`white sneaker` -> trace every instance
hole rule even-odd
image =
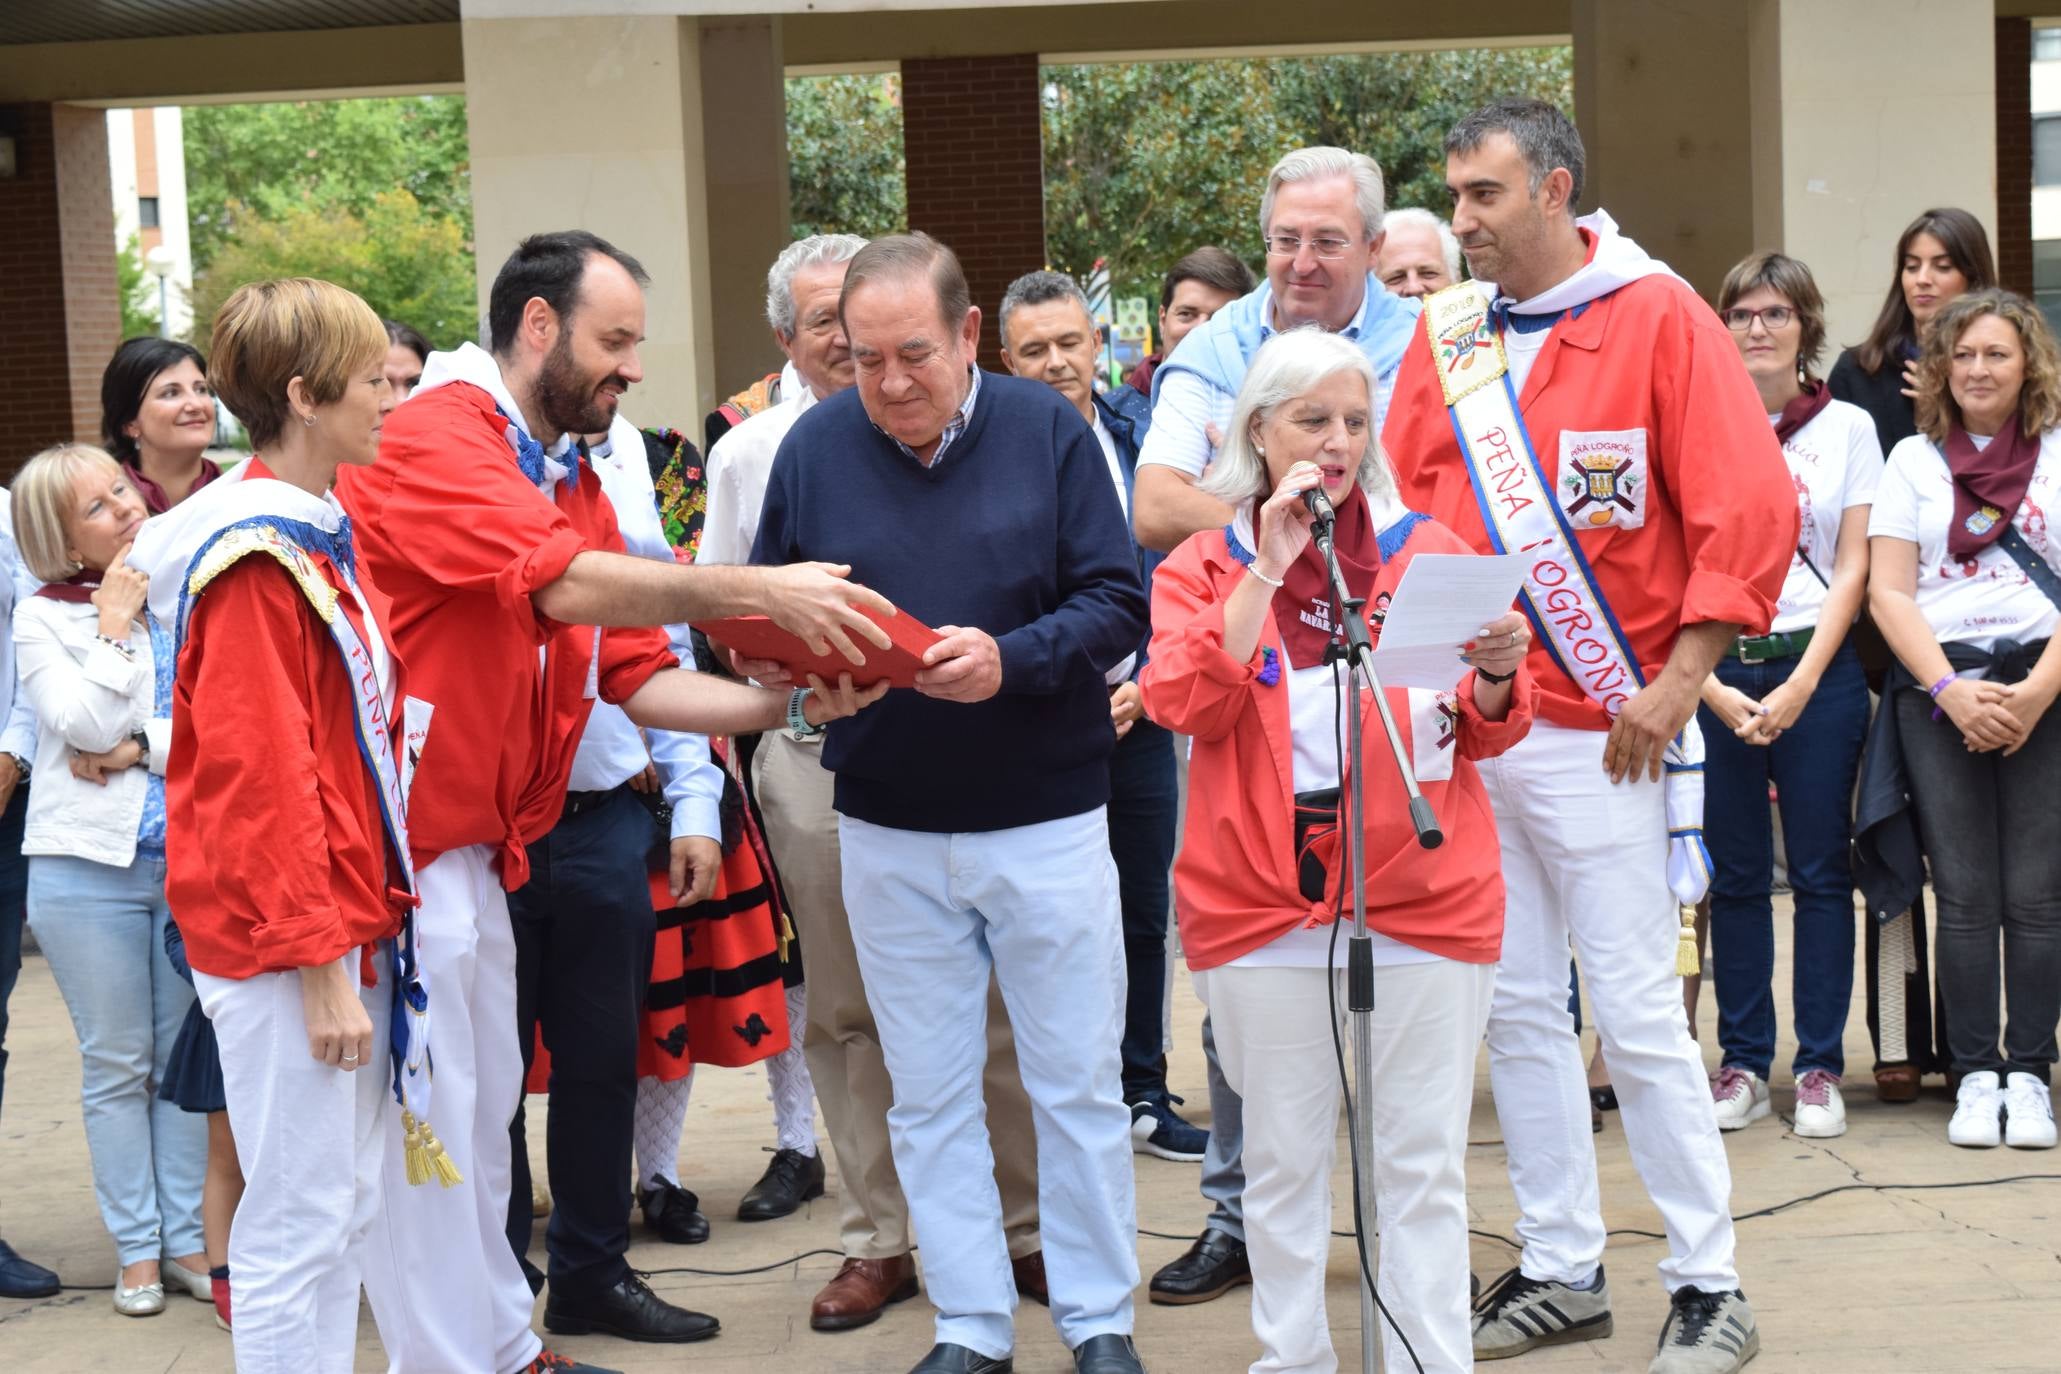
[[[1837,1076],[1826,1070],[1814,1069],[1807,1072],[1797,1080],[1794,1134],[1807,1138],[1832,1138],[1844,1135],[1846,1128],[1846,1114]]]
[[[1721,1131],[1735,1131],[1769,1115],[1772,1109],[1767,1080],[1748,1071],[1727,1065],[1711,1076],[1710,1082],[1717,1124]]]
[[[1979,1071],[1964,1075],[1958,1090],[1956,1110],[1948,1125],[1947,1136],[1951,1144],[1972,1148],[1993,1148],[2001,1143],[2001,1114],[2004,1103],[1997,1072]]]
[[[2049,1087],[2029,1073],[2013,1072],[2007,1076],[2003,1097],[2003,1110],[2005,1118],[2004,1142],[2013,1148],[2048,1149],[2057,1145],[2057,1134]]]

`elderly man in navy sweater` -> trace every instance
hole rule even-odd
[[[1129,1113],[1120,1094],[1119,1056],[1126,983],[1117,882],[1105,820],[1114,733],[1104,675],[1138,647],[1148,612],[1118,499],[1093,432],[1052,388],[974,367],[981,318],[951,250],[922,234],[877,239],[850,261],[840,302],[858,385],[805,413],[780,445],[752,558],[757,562],[833,561],[941,633],[916,682],[828,733],[822,764],[833,772],[851,930],[895,1092],[889,1128],[937,1318],[937,1342],[911,1374],[1006,1374],[1012,1367],[1014,1289],[981,1102],[986,994],[991,968],[1010,1011],[1022,1079],[1034,1106],[1051,1314],[1081,1374],[1143,1374],[1131,1337],[1136,1269]]]

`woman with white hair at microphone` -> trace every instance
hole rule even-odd
[[[1307,328],[1277,335],[1256,354],[1239,394],[1224,448],[1200,484],[1235,508],[1231,525],[1191,536],[1156,573],[1149,663],[1141,680],[1149,716],[1194,740],[1185,840],[1175,870],[1176,904],[1186,956],[1211,1015],[1226,1077],[1245,1100],[1245,1217],[1260,1371],[1334,1371],[1323,1298],[1331,1212],[1329,1185],[1342,1074],[1334,1016],[1344,1006],[1341,913],[1350,910],[1340,818],[1351,784],[1341,742],[1346,701],[1365,717],[1365,890],[1375,969],[1374,1056],[1364,1088],[1373,1094],[1375,1206],[1383,1225],[1378,1292],[1426,1372],[1472,1369],[1463,1165],[1475,1055],[1487,1018],[1503,927],[1503,888],[1494,820],[1474,763],[1512,746],[1530,728],[1535,690],[1523,663],[1531,635],[1514,611],[1483,628],[1454,665],[1451,691],[1385,688],[1389,706],[1446,838],[1440,849],[1419,847],[1371,695],[1324,655],[1333,638],[1330,583],[1302,493],[1320,489],[1335,509],[1334,544],[1351,595],[1364,600],[1374,636],[1403,573],[1417,553],[1468,553],[1458,536],[1401,504],[1372,422],[1375,377],[1353,343]],[[1413,1368],[1392,1328],[1384,1327],[1390,1369]]]

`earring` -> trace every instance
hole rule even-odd
[[[1255,452],[1258,457],[1264,458],[1265,454],[1265,449],[1263,445],[1255,444]]]
[[[316,422],[316,417],[311,414],[304,417],[304,425],[308,427],[313,427]]]

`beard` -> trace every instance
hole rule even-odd
[[[539,405],[544,423],[555,431],[584,436],[604,432],[610,427],[616,412],[615,404],[599,395],[598,389],[606,375],[594,377],[582,376],[573,357],[570,338],[563,334],[545,359],[536,384]]]

